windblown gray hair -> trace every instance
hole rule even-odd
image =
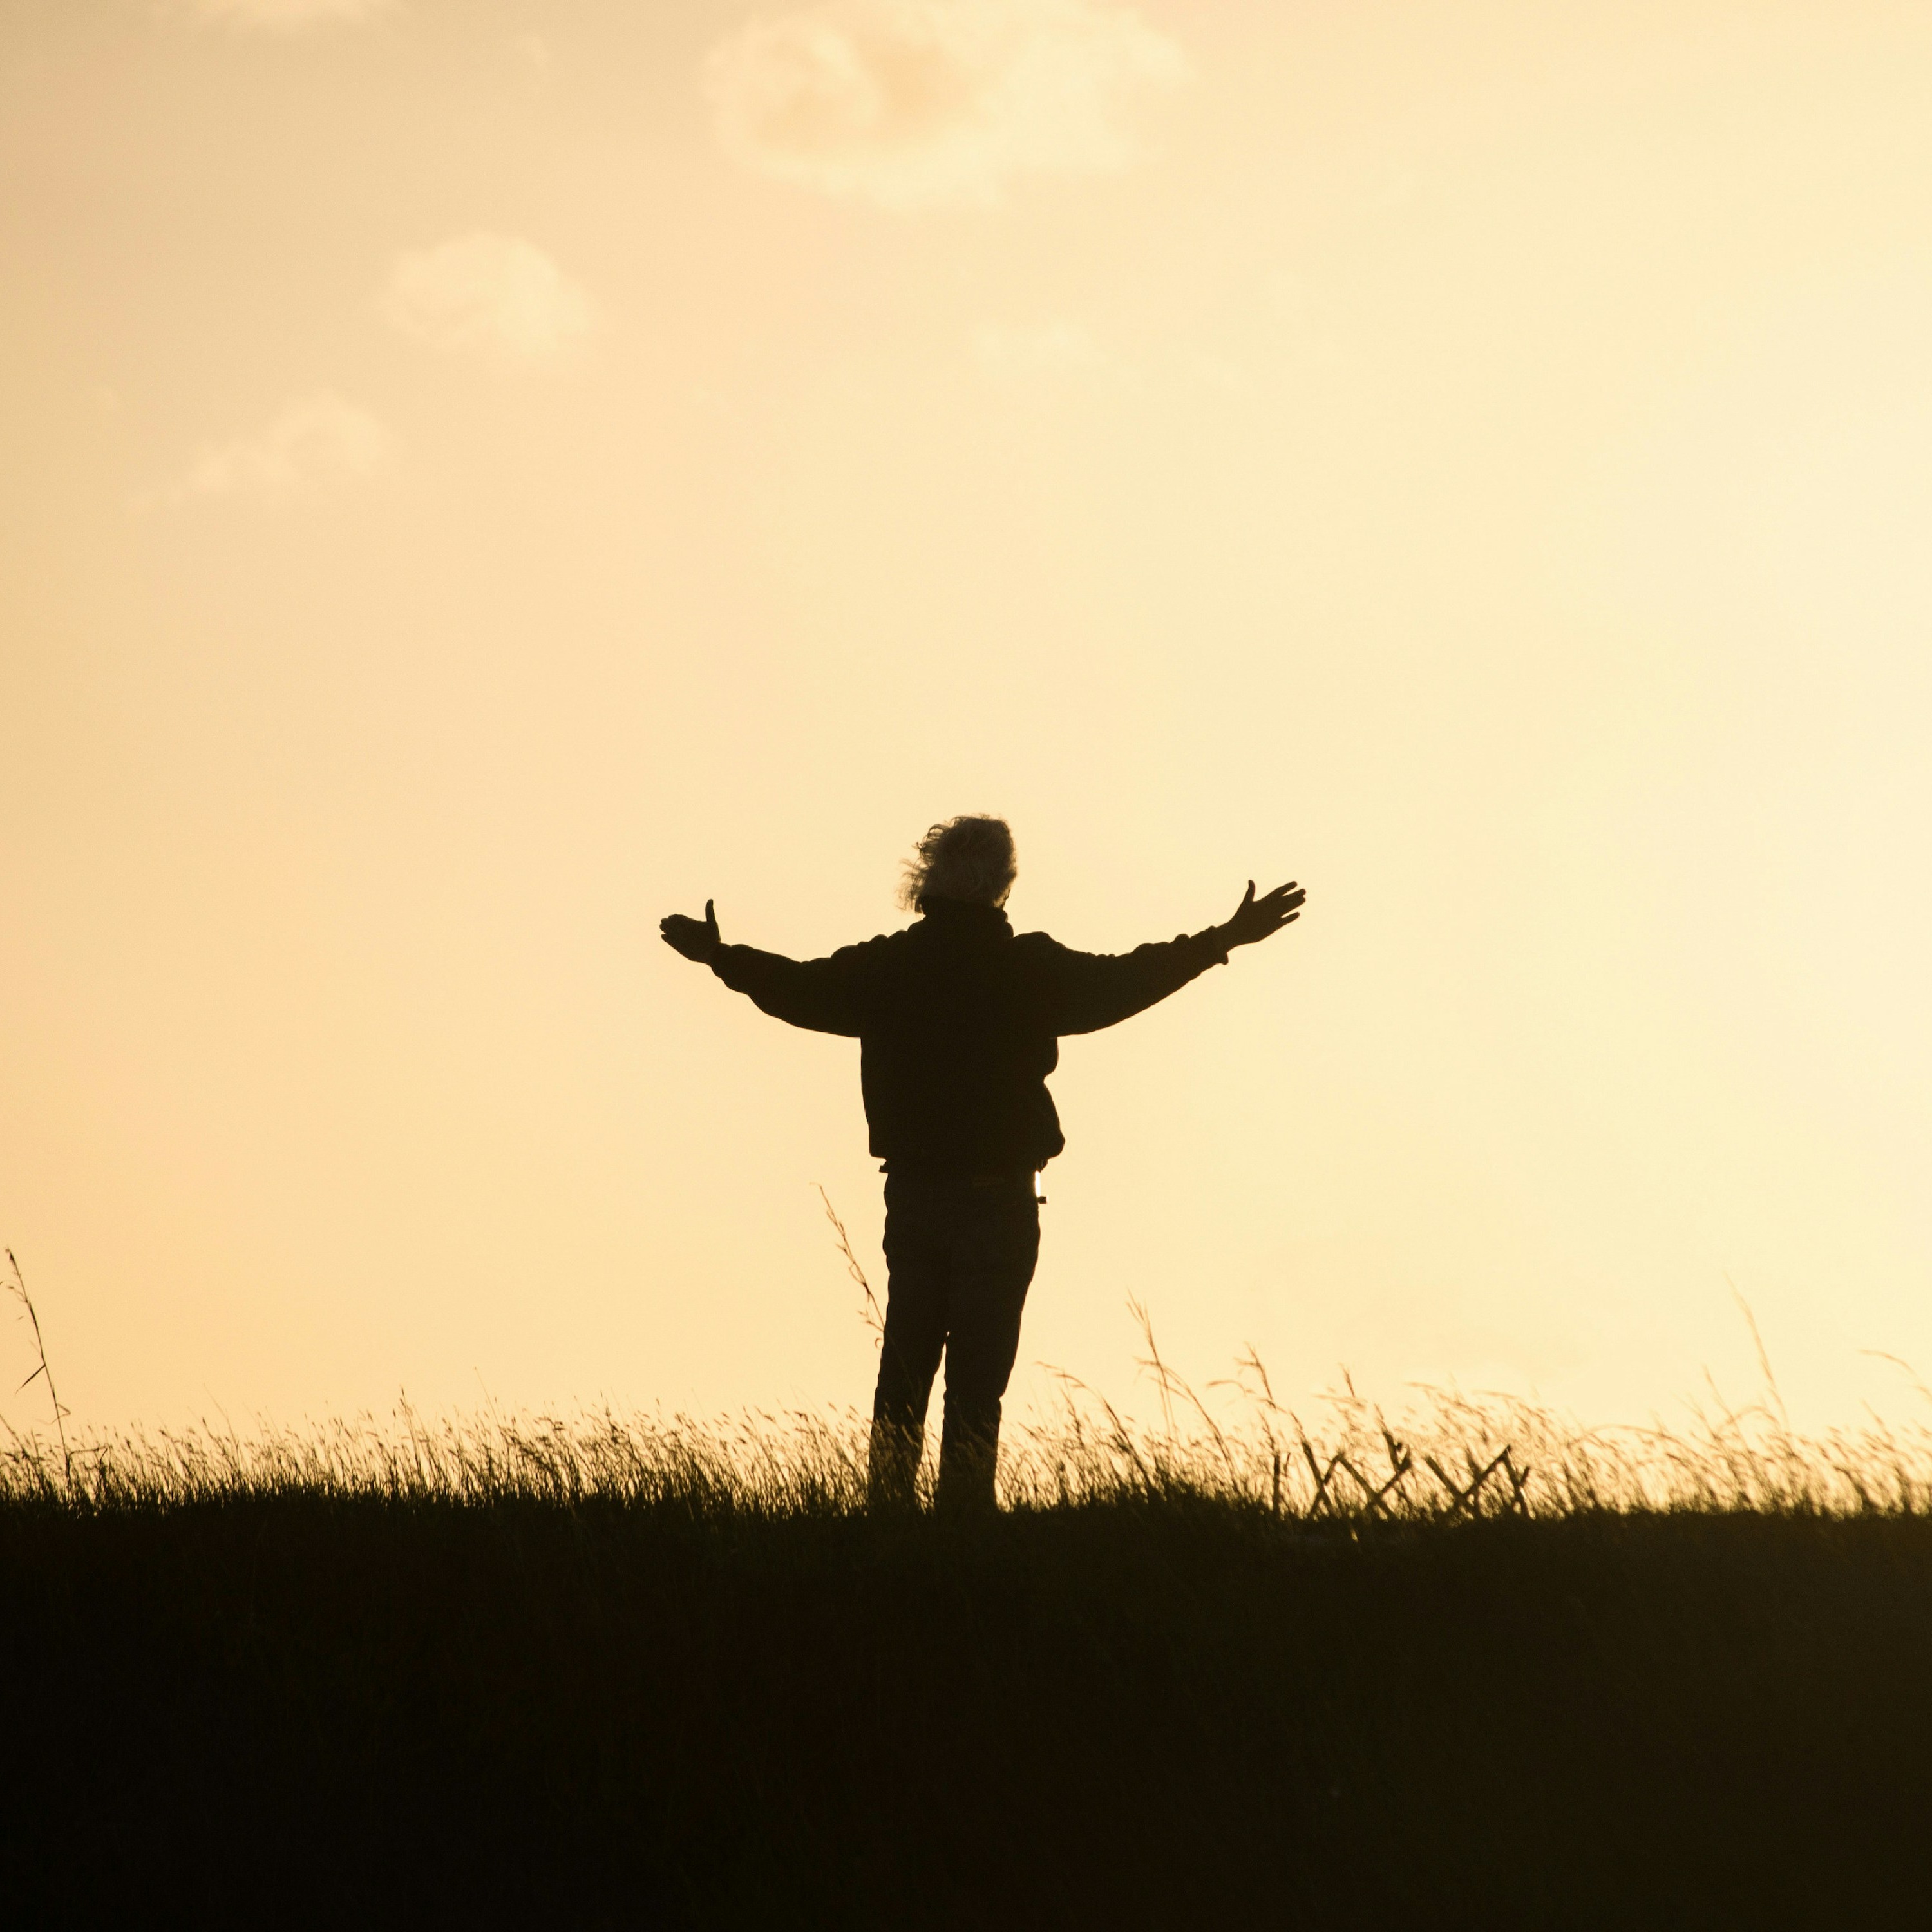
[[[1010,829],[1002,818],[968,814],[932,825],[916,845],[914,857],[905,862],[898,900],[907,910],[922,910],[928,899],[947,899],[997,907],[1003,903],[1017,874],[1016,848]]]

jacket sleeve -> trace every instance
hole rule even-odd
[[[1074,1035],[1096,1031],[1138,1013],[1178,990],[1210,967],[1227,963],[1228,948],[1218,932],[1210,928],[1202,933],[1144,945],[1124,956],[1108,956],[1078,952],[1048,940],[1042,965],[1048,1017],[1056,1035]]]
[[[802,962],[741,945],[722,945],[712,961],[712,971],[728,986],[747,995],[763,1012],[802,1028],[855,1038],[860,1034],[869,980],[869,944],[845,947],[826,958]]]

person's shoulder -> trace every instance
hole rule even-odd
[[[1022,957],[1034,959],[1046,959],[1065,954],[1070,950],[1045,932],[1030,932],[1014,935],[1013,944]]]
[[[844,957],[870,962],[887,961],[904,956],[913,943],[917,928],[914,926],[896,929],[854,944],[842,950]]]

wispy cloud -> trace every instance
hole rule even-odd
[[[184,0],[190,11],[201,17],[242,28],[290,32],[328,23],[354,22],[388,10],[394,0]]]
[[[823,3],[749,24],[714,50],[706,63],[706,83],[721,142],[743,164],[807,187],[894,208],[994,203],[1012,178],[1030,172],[1094,173],[1124,167],[1135,152],[1125,115],[1137,96],[1179,80],[1186,70],[1180,48],[1126,8],[1100,0],[823,0]]]
[[[472,356],[505,368],[555,364],[578,345],[592,326],[595,311],[588,295],[544,252],[526,240],[488,232],[478,232],[399,257],[381,297],[382,313],[398,331],[436,348]]]
[[[396,439],[376,418],[329,392],[290,400],[262,430],[225,445],[207,447],[167,495],[167,500],[241,495],[281,498],[298,491],[373,477],[394,459]]]

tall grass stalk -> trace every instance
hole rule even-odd
[[[38,1364],[15,1392],[22,1392],[37,1380],[44,1380],[52,1412],[53,1423],[62,1461],[63,1492],[71,1492],[73,1480],[73,1460],[64,1426],[69,1412],[60,1402],[49,1363],[38,1313],[14,1251],[9,1246],[4,1250],[12,1277],[4,1286],[21,1304],[30,1322]],[[44,1490],[51,1484],[51,1476],[41,1458],[30,1451],[22,1468],[37,1470],[36,1479]],[[6,1426],[15,1451],[23,1447],[9,1425]]]

